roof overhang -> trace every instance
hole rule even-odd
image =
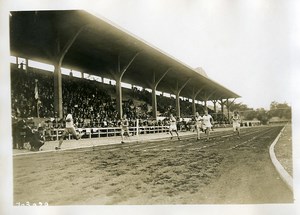
[[[83,29],[65,56],[62,63],[62,67],[64,67],[107,78],[114,79],[113,73],[117,68],[119,57],[122,67],[126,66],[131,59],[138,53],[139,53],[124,75],[122,81],[136,85],[149,88],[155,71],[156,77],[161,77],[169,68],[170,70],[158,86],[156,90],[174,94],[177,84],[181,86],[186,80],[191,79],[179,95],[192,99],[192,93],[202,89],[197,98],[199,100],[214,100],[228,98],[238,98],[240,96],[212,80],[200,74],[192,68],[136,37],[109,22],[99,18],[85,11],[79,10],[72,10],[62,11],[12,11],[10,18],[10,40],[11,54],[25,57],[31,59],[53,64],[57,63],[57,57],[59,52],[76,33],[82,28]]]

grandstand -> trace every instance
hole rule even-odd
[[[179,119],[192,116],[196,111],[203,113],[209,101],[213,102],[215,110],[208,110],[221,125],[229,122],[224,115],[224,105],[230,105],[229,99],[234,99],[240,96],[208,78],[203,69],[193,69],[155,47],[108,22],[83,11],[71,10],[67,11],[12,11],[10,18],[11,72],[12,106],[12,115],[14,119],[32,118],[36,127],[43,122],[49,122],[53,128],[59,128],[63,126],[63,119],[68,109],[73,111],[75,120],[79,128],[94,128],[117,127],[119,120],[125,112],[129,118],[130,125],[134,126],[138,118],[142,125],[160,126],[165,125],[163,120],[158,120],[158,117],[168,117],[171,112]],[[221,104],[221,113],[217,113],[216,108],[217,103]]]

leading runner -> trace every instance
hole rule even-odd
[[[56,147],[54,148],[57,150],[61,149],[61,146],[65,137],[69,134],[73,134],[71,135],[77,139],[75,140],[79,140],[80,139],[82,135],[81,134],[76,132],[73,119],[72,113],[71,112],[67,114],[66,121],[66,126],[62,135],[59,141],[59,145]]]

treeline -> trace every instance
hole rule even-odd
[[[272,101],[270,105],[270,110],[265,110],[264,108],[260,108],[256,109],[250,108],[246,105],[241,103],[233,104],[230,107],[230,111],[238,110],[241,114],[242,115],[244,120],[252,120],[256,119],[260,120],[263,124],[267,124],[269,120],[273,117],[277,117],[281,119],[291,120],[292,115],[291,112],[291,106],[290,106],[286,103],[279,103],[275,101]]]

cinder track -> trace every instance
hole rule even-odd
[[[288,189],[283,182],[277,179],[278,175],[271,163],[268,153],[269,145],[280,131],[281,127],[255,127],[241,130],[241,138],[237,138],[232,131],[225,131],[212,133],[210,141],[196,141],[196,134],[188,136],[181,137],[181,141],[167,139],[145,142],[136,142],[59,151],[55,152],[30,154],[22,156],[14,156],[14,201],[24,202],[29,201],[47,201],[50,205],[69,204],[198,204],[207,203],[211,204],[234,203],[261,203],[292,202],[293,195]]]
[[[99,151],[97,150],[106,151],[129,150],[140,151],[140,150],[144,151],[155,150],[153,151],[166,150],[176,150],[182,148],[182,150],[189,149],[202,149],[210,147],[219,147],[223,148],[225,146],[229,148],[234,144],[239,145],[243,145],[244,143],[243,141],[249,142],[249,139],[256,138],[256,135],[261,136],[265,135],[269,132],[275,129],[271,127],[262,127],[256,128],[249,128],[251,129],[242,130],[241,134],[241,138],[239,139],[230,131],[226,131],[213,133],[210,137],[210,139],[207,143],[204,136],[200,141],[196,141],[196,134],[182,137],[180,141],[176,140],[164,140],[152,142],[144,143],[132,143],[120,144],[112,146],[99,146],[94,148],[94,151]],[[221,143],[227,142],[230,141],[230,146],[224,145],[221,145]],[[88,151],[91,149],[87,149]]]

